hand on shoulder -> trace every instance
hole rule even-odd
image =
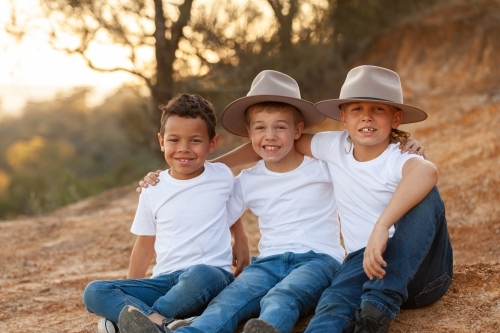
[[[155,186],[159,181],[159,176],[162,171],[163,170],[158,170],[154,172],[149,172],[144,178],[143,180],[139,181],[139,187],[135,188],[137,193],[141,193],[142,192],[142,188],[146,188],[150,185]]]

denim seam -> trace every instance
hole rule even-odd
[[[436,232],[435,231],[437,230],[434,230],[434,233],[427,238],[425,245],[425,251],[422,251],[421,255],[419,259],[420,264],[412,269],[411,278],[412,279],[413,279],[421,264],[427,254],[428,254],[429,248],[435,236]],[[414,221],[410,221],[408,222],[412,222]],[[404,299],[403,302],[405,301]]]
[[[137,309],[138,309],[146,315],[148,316],[152,314],[154,312],[150,307],[146,307],[146,311],[142,305],[143,305],[142,301],[141,303],[136,302],[135,299],[127,297],[130,295],[125,294],[122,290],[118,289],[116,290],[121,294],[123,298],[134,304]]]
[[[294,298],[296,301],[305,299],[319,292],[320,294],[328,287],[323,287],[325,288],[318,288],[315,290],[303,296],[298,298]],[[284,318],[279,324],[280,327],[283,322],[284,322]]]
[[[187,304],[179,309],[178,313],[181,313],[187,309],[191,307],[191,305],[195,304],[198,300],[204,296],[209,296],[211,291],[218,288],[223,285],[228,286],[227,280],[226,278],[226,282],[222,282],[215,285],[213,285],[195,299],[191,302]]]
[[[232,312],[230,316],[224,321],[214,330],[211,332],[217,332],[228,323],[230,319],[234,318],[235,314],[236,314],[243,308],[256,299],[261,298],[265,295],[266,295],[269,290],[267,292],[263,293],[261,293],[250,299],[245,303],[240,306]]]

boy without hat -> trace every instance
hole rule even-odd
[[[161,149],[170,168],[161,174],[162,183],[156,187],[145,190],[141,195],[131,230],[137,237],[131,256],[127,280],[95,281],[90,283],[84,291],[83,298],[87,310],[103,317],[98,326],[99,332],[118,332],[119,315],[124,306],[132,305],[160,326],[166,327],[175,318],[186,318],[200,313],[213,297],[234,280],[230,267],[233,260],[231,246],[230,225],[240,252],[235,253],[238,264],[237,275],[248,261],[248,246],[241,222],[234,223],[235,219],[228,224],[226,204],[233,190],[234,179],[231,170],[221,163],[206,163],[207,154],[215,150],[218,140],[215,130],[216,117],[211,103],[197,95],[182,94],[175,97],[165,106],[159,106],[163,110],[158,138]],[[156,251],[156,262],[151,279],[144,276]],[[120,327],[120,331],[127,329]]]
[[[258,317],[247,322],[244,329],[246,333],[259,332],[265,329],[274,332],[290,332],[299,317],[313,310],[323,290],[329,285],[344,256],[344,250],[340,243],[340,234],[331,178],[325,163],[302,155],[295,150],[294,143],[301,135],[303,129],[319,124],[324,118],[311,103],[301,99],[297,83],[290,77],[276,71],[265,71],[257,75],[247,96],[233,102],[225,110],[222,116],[222,124],[230,132],[237,135],[250,137],[253,150],[263,159],[254,167],[243,171],[235,180],[234,194],[228,202],[228,213],[235,219],[240,217],[247,208],[257,215],[262,236],[259,245],[260,256],[252,261],[235,281],[214,298],[205,311],[188,327],[181,327],[175,332],[234,332],[240,322],[253,317]],[[147,319],[142,316],[143,328],[148,325]]]

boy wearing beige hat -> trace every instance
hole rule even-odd
[[[204,312],[190,326],[177,329],[177,333],[194,332],[202,333],[217,332],[233,333],[240,322],[255,317],[247,322],[244,329],[246,333],[259,332],[266,330],[272,332],[291,332],[298,318],[311,312],[315,307],[324,289],[330,285],[332,278],[344,259],[345,251],[342,247],[331,178],[326,163],[297,153],[294,143],[301,135],[304,128],[314,127],[326,118],[317,111],[313,103],[301,99],[298,85],[291,77],[279,72],[267,70],[257,75],[247,96],[239,99],[227,106],[222,116],[222,124],[226,130],[237,135],[250,137],[252,150],[262,159],[253,167],[244,171],[235,179],[234,192],[227,205],[229,221],[237,220],[248,208],[258,217],[262,237],[258,246],[260,253],[235,281],[214,298]],[[134,318],[140,332],[158,332],[147,318],[136,312]]]
[[[316,104],[317,109],[326,116],[341,122],[346,130],[342,132],[327,132],[303,136],[297,145],[298,151],[327,162],[332,176],[342,229],[342,234],[348,255],[329,288],[323,294],[306,332],[339,332],[354,329],[355,333],[375,332],[388,333],[390,323],[397,315],[401,307],[414,308],[429,305],[442,297],[452,283],[453,257],[446,221],[444,204],[436,187],[438,172],[434,164],[417,155],[401,154],[397,146],[408,139],[409,134],[398,129],[400,124],[422,121],[427,118],[427,114],[418,108],[404,104],[400,80],[398,74],[385,68],[373,66],[359,66],[350,71],[342,88],[339,99],[323,101]]]

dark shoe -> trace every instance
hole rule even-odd
[[[356,313],[356,317],[355,328],[354,333],[387,333],[391,322],[390,318],[383,313],[370,303],[366,303],[363,307],[361,311]]]
[[[243,329],[244,333],[280,333],[280,331],[270,324],[265,321],[258,319],[254,318],[249,320],[248,320]]]
[[[121,310],[119,317],[118,325],[121,333],[171,333],[172,331],[165,327],[161,327],[153,322],[148,317],[135,307],[131,306],[126,306]]]

